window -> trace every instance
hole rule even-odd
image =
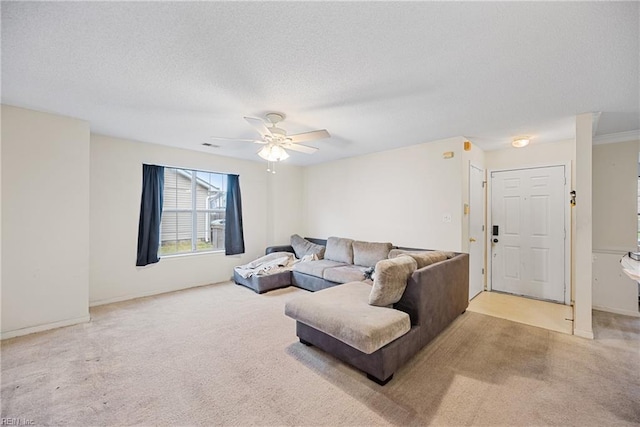
[[[164,194],[159,253],[160,256],[208,251],[224,250],[225,218],[227,179],[227,175],[217,173],[165,167],[164,172]]]

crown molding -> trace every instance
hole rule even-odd
[[[594,145],[623,142],[636,140],[640,140],[640,130],[631,130],[633,131],[622,132],[603,135],[595,136],[593,139],[593,145]]]

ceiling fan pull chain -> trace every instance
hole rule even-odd
[[[277,162],[267,160],[267,172],[270,173],[274,174],[276,173],[275,168],[275,163]]]

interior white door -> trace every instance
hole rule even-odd
[[[549,167],[493,172],[491,178],[492,190],[491,203],[492,227],[489,231],[492,242],[492,289],[535,298],[560,302],[564,302],[565,288],[565,207],[564,199],[566,186],[564,166]]]
[[[484,290],[484,250],[485,246],[484,229],[484,171],[472,165],[470,165],[469,174],[469,274],[469,298],[471,299]]]

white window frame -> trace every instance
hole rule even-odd
[[[220,190],[226,193],[226,183],[227,179],[226,174],[217,172],[177,167],[173,167],[165,166],[165,169],[172,169],[179,173],[178,171],[189,174],[191,178],[191,209],[180,208],[170,209],[165,209],[163,204],[163,219],[161,219],[161,231],[159,253],[162,242],[162,222],[164,218],[164,213],[191,213],[191,250],[167,254],[159,254],[159,258],[166,258],[187,256],[211,253],[225,252],[224,241],[222,247],[211,249],[197,250],[198,234],[198,213],[213,214],[221,212],[226,212],[226,195],[225,198],[225,207],[204,209],[198,209],[197,204],[197,184],[198,180],[197,173],[200,172],[221,175],[223,184]],[[210,227],[211,220],[207,221]]]

